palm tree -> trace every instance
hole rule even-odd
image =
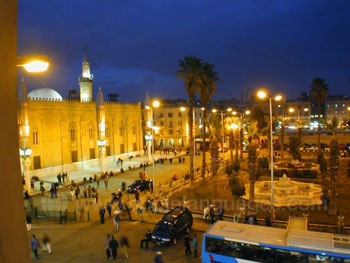
[[[204,63],[201,68],[200,77],[201,82],[199,86],[200,99],[202,103],[204,109],[203,113],[202,132],[203,143],[202,154],[202,176],[204,179],[206,167],[206,147],[207,149],[206,140],[206,133],[207,119],[207,115],[208,105],[211,99],[212,94],[216,93],[216,82],[219,81],[218,73],[214,71],[214,64]]]
[[[256,180],[257,180],[259,175],[258,171],[257,158],[257,146],[253,143],[248,146],[248,166],[250,186],[249,196],[249,200],[250,202],[254,202],[255,184]]]
[[[216,197],[217,187],[217,177],[218,171],[220,167],[219,149],[219,141],[221,126],[220,120],[219,120],[218,116],[214,115],[212,115],[209,120],[210,140],[210,148],[211,170],[213,182],[212,185],[212,191],[213,197]]]
[[[330,147],[330,153],[329,160],[330,170],[331,190],[330,204],[329,206],[328,213],[331,215],[336,215],[337,212],[336,207],[336,182],[338,174],[339,164],[339,159],[340,147],[337,140],[333,139],[331,142]]]
[[[309,93],[317,103],[318,107],[318,120],[319,118],[318,127],[318,142],[317,140],[318,146],[318,153],[319,155],[321,151],[320,144],[320,138],[321,130],[320,123],[321,125],[322,106],[324,102],[328,95],[329,90],[328,85],[324,79],[318,77],[313,79],[311,84]]]
[[[193,182],[194,176],[194,149],[193,126],[193,107],[195,96],[195,94],[198,90],[200,83],[200,71],[202,67],[202,59],[192,56],[186,56],[185,58],[179,61],[179,65],[180,69],[177,71],[177,75],[178,79],[183,79],[185,83],[185,88],[188,94],[189,99],[188,100],[189,112],[188,110],[189,124],[189,141],[190,163],[190,176],[191,182]]]

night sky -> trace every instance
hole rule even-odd
[[[46,87],[53,88],[66,98],[69,89],[78,89],[78,77],[81,72],[81,63],[83,56],[83,47],[86,43],[93,73],[95,78],[94,89],[95,95],[99,84],[103,87],[104,94],[111,93],[119,93],[122,101],[142,101],[147,90],[152,96],[163,98],[187,97],[182,82],[177,80],[176,75],[179,60],[187,55],[195,55],[215,65],[221,79],[217,86],[218,93],[214,98],[231,97],[239,98],[241,93],[249,88],[253,89],[263,85],[274,91],[283,91],[291,98],[295,98],[302,91],[307,91],[312,78],[319,76],[327,80],[332,94],[350,94],[350,1],[341,0],[195,0],[24,0],[19,0],[18,27],[18,55],[37,54],[46,54],[52,59],[51,69],[47,73],[38,75],[27,75],[20,69],[19,76],[25,75],[29,90],[39,88],[44,81]]]

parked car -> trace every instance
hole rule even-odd
[[[127,187],[127,192],[130,193],[134,193],[139,190],[140,191],[149,190],[151,186],[152,182],[152,180],[136,180],[134,183]]]
[[[157,223],[152,233],[152,241],[158,245],[167,245],[176,244],[178,239],[185,233],[186,233],[187,229],[192,227],[193,221],[192,214],[187,208],[178,206],[164,215],[162,219]]]

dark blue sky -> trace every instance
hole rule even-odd
[[[42,80],[46,86],[55,89],[66,97],[69,89],[78,89],[78,76],[81,71],[81,63],[83,55],[83,44],[87,45],[92,71],[95,77],[94,94],[96,93],[98,85],[102,85],[105,94],[115,92],[120,94],[120,99],[124,101],[143,100],[145,92],[149,91],[154,96],[174,98],[187,96],[182,83],[176,80],[179,59],[187,55],[195,55],[215,64],[221,80],[217,86],[218,92],[215,98],[228,97],[239,97],[242,91],[264,85],[275,91],[283,91],[291,98],[295,97],[302,91],[307,90],[312,78],[318,76],[326,78],[333,94],[349,94],[350,60],[350,1],[340,0],[144,0],[19,0],[18,47],[20,55],[26,54],[41,53],[49,55],[53,62],[50,71],[45,74],[33,76],[26,76],[29,90],[40,87]]]

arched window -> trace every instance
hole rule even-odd
[[[33,130],[33,145],[38,145],[39,143],[39,134],[37,129],[35,127]]]
[[[70,126],[70,138],[72,142],[76,141],[76,131],[74,123],[73,122]]]
[[[94,137],[93,128],[91,127],[90,126],[88,131],[89,135],[89,139],[93,139]]]

